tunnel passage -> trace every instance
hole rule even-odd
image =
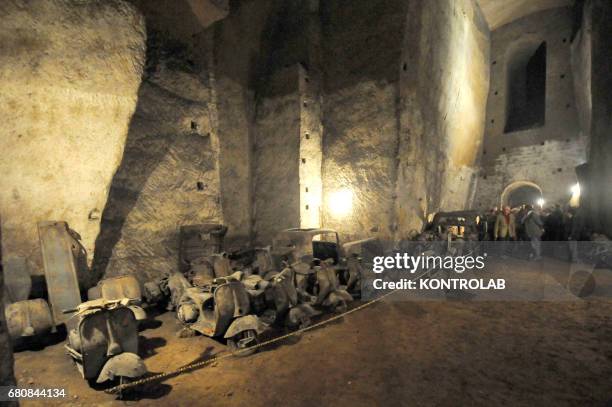
[[[542,194],[537,188],[530,186],[523,186],[514,190],[509,194],[508,199],[508,204],[512,207],[517,207],[524,204],[535,205],[542,198]]]
[[[501,196],[501,202],[503,206],[507,205],[513,208],[526,204],[527,205],[537,205],[543,197],[541,188],[536,184],[526,181],[517,181],[507,186]]]

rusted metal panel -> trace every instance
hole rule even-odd
[[[76,266],[73,251],[78,244],[70,234],[66,222],[47,221],[38,223],[38,229],[48,294],[54,320],[56,325],[64,323],[72,316],[73,312],[64,313],[64,311],[73,310],[81,303],[81,297]]]
[[[201,257],[205,257],[213,254],[222,252],[223,248],[223,243],[224,237],[227,231],[227,227],[223,225],[214,223],[207,223],[195,225],[185,225],[180,227],[179,268],[184,271],[187,270],[191,262]]]

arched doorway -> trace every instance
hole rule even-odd
[[[542,189],[536,184],[529,181],[518,181],[512,183],[505,188],[501,196],[501,205],[504,206],[517,207],[524,204],[535,205],[543,198]]]

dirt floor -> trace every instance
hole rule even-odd
[[[38,351],[16,352],[16,374],[20,385],[30,387],[63,387],[70,396],[61,402],[76,405],[206,405],[297,406],[330,405],[384,406],[405,405],[605,405],[612,402],[612,301],[601,297],[587,301],[522,302],[512,301],[384,301],[345,317],[340,320],[271,346],[250,357],[230,358],[163,382],[144,386],[130,396],[130,401],[117,401],[114,396],[89,387],[65,354],[61,340]],[[224,344],[205,337],[176,338],[179,325],[172,313],[163,313],[155,317],[141,333],[141,352],[150,371],[163,372],[207,358],[224,350]],[[510,259],[514,269],[531,269],[534,264]],[[23,406],[50,404],[46,402],[24,401]]]

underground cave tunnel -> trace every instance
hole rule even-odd
[[[218,405],[492,405],[602,405],[612,400],[611,365],[612,217],[611,59],[612,3],[607,0],[3,0],[0,5],[0,151],[0,261],[0,404],[44,405],[52,395],[61,404]],[[41,395],[41,388],[62,391]]]

